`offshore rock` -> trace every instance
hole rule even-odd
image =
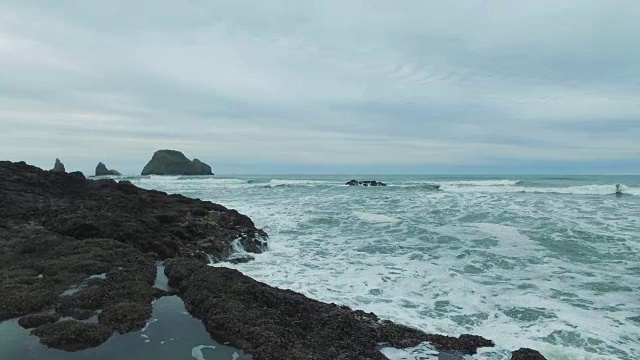
[[[346,183],[346,185],[351,186],[388,186],[385,183],[371,180],[367,181],[363,181],[351,180],[350,181]]]
[[[170,259],[165,269],[170,285],[177,288],[192,315],[202,320],[212,337],[219,341],[228,342],[232,345],[254,355],[256,359],[264,360],[341,359],[361,359],[382,360],[387,358],[378,351],[380,343],[400,348],[412,347],[426,341],[431,342],[439,351],[454,351],[464,354],[475,354],[478,347],[493,346],[493,342],[477,336],[465,335],[458,338],[426,334],[418,330],[395,324],[389,321],[380,321],[375,314],[352,310],[347,307],[323,303],[289,290],[278,289],[252,279],[235,270],[225,268],[204,266],[191,259]]]
[[[99,162],[96,168],[95,172],[95,176],[117,176],[121,175],[121,173],[115,170],[109,170],[104,163],[100,162]]]
[[[190,160],[181,152],[173,150],[160,150],[155,152],[152,158],[143,169],[142,175],[213,175],[211,167],[197,159]]]
[[[56,158],[54,166],[51,170],[53,172],[65,173],[66,172],[64,164],[57,158]]]

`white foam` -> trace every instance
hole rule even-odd
[[[202,351],[202,350],[207,348],[212,349],[216,349],[216,346],[211,346],[202,345],[194,347],[193,346],[191,354],[194,359],[199,360],[206,360]]]
[[[491,185],[481,185],[470,187],[464,187],[447,184],[442,184],[440,189],[447,192],[468,193],[478,192],[483,193],[535,193],[558,194],[591,195],[614,195],[616,192],[616,184],[604,185],[588,185],[561,187],[531,187],[511,185],[507,186]],[[640,195],[640,189],[636,188],[630,188],[625,186],[623,189],[623,194],[636,195]]]
[[[147,322],[143,329],[142,328],[141,332],[145,332],[149,327],[152,324],[158,321],[158,319],[152,319],[151,321]]]
[[[511,193],[527,191],[609,195],[615,191],[615,185],[603,185],[544,188],[525,187],[520,184],[443,184],[444,191],[352,191],[341,186],[287,186],[275,192],[263,187],[223,188],[209,189],[205,184],[190,180],[167,186],[168,190],[220,203],[248,215],[270,235],[268,251],[247,264],[225,264],[259,280],[281,288],[294,290],[316,299],[373,312],[382,317],[429,332],[457,336],[463,333],[473,333],[495,340],[497,348],[481,350],[480,359],[505,359],[518,347],[536,348],[550,359],[640,359],[634,339],[639,326],[628,318],[640,315],[635,292],[623,290],[599,291],[598,286],[617,285],[634,289],[640,289],[637,273],[640,247],[638,223],[639,206],[632,197],[598,196],[516,196]],[[419,347],[407,350],[384,350],[389,357],[427,359],[432,349]],[[519,319],[521,308],[534,315],[533,319]]]
[[[390,348],[390,347],[381,349],[381,353],[391,360],[439,360],[438,351],[431,348],[431,346],[425,344],[412,348],[402,349]]]
[[[520,180],[508,180],[468,180],[458,181],[436,182],[435,184],[450,186],[464,186],[468,187],[471,186],[513,186],[518,184]]]
[[[343,184],[335,182],[330,181],[318,180],[291,179],[273,179],[269,181],[269,185],[273,187],[282,186],[308,186],[339,185],[343,185]]]
[[[375,223],[397,223],[402,220],[386,215],[357,211],[353,213],[361,220],[366,222]]]

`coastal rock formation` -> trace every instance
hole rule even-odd
[[[103,343],[110,338],[112,334],[112,330],[105,326],[100,324],[90,324],[72,320],[67,320],[59,322],[45,325],[38,328],[32,333],[39,337],[42,343],[50,347],[68,351],[76,351],[85,349],[95,347]]]
[[[223,260],[233,255],[233,242],[239,242],[249,252],[260,252],[266,245],[266,233],[256,228],[248,217],[216,204],[165,193],[140,189],[130,183],[111,180],[87,180],[83,176],[45,171],[23,163],[0,162],[0,321],[22,316],[21,325],[36,328],[35,332],[45,344],[67,350],[76,350],[97,345],[109,338],[113,332],[123,333],[142,328],[151,314],[151,302],[159,295],[153,288],[156,273],[156,261],[169,257],[186,257],[196,259],[200,263],[208,263],[210,256]],[[97,319],[98,325],[79,322],[93,317]],[[61,323],[54,321],[61,316],[76,319]],[[44,313],[51,315],[27,317],[23,316]]]
[[[155,152],[152,158],[143,169],[142,175],[213,175],[211,167],[197,159],[191,161],[181,152],[173,150],[160,150]]]
[[[546,358],[537,351],[535,350],[523,348],[513,352],[512,355],[511,360],[546,360]]]
[[[115,170],[109,170],[104,163],[100,162],[99,162],[96,168],[95,173],[96,176],[118,176],[122,174]]]
[[[165,271],[171,286],[176,287],[192,315],[202,320],[213,338],[230,344],[254,355],[256,359],[267,360],[296,359],[387,359],[378,349],[379,343],[398,348],[412,347],[426,341],[442,352],[457,352],[463,354],[475,354],[478,348],[495,346],[493,342],[478,336],[464,335],[457,338],[439,335],[432,335],[387,321],[381,321],[376,315],[310,299],[301,294],[272,287],[252,279],[235,270],[216,267],[204,267],[191,259],[173,259],[168,261]]]
[[[57,322],[61,317],[58,313],[43,313],[39,314],[28,315],[23,317],[19,319],[18,324],[22,327],[26,329],[36,328],[46,324],[53,323]]]
[[[56,158],[54,166],[50,171],[55,172],[63,173],[66,172],[64,164],[57,158]]]
[[[346,185],[351,186],[388,186],[385,183],[371,180],[369,181],[364,181],[350,180],[350,181],[346,183]]]
[[[278,289],[252,279],[233,269],[207,266],[212,259],[232,261],[252,261],[250,256],[234,254],[234,248],[240,244],[247,252],[259,253],[265,248],[267,235],[246,216],[217,204],[156,191],[141,189],[126,181],[84,179],[82,175],[50,172],[22,163],[0,162],[0,321],[16,318],[47,346],[68,351],[76,351],[101,345],[116,333],[125,333],[143,328],[152,314],[152,301],[162,296],[177,294],[184,300],[190,313],[201,320],[215,340],[226,342],[253,355],[256,360],[295,359],[387,359],[378,351],[380,344],[401,348],[411,347],[426,341],[443,353],[474,354],[479,347],[494,346],[492,341],[473,335],[454,337],[431,334],[379,319],[376,315],[314,300],[293,291]],[[170,290],[154,289],[158,260],[165,260]],[[513,356],[529,356],[520,350]]]

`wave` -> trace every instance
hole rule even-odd
[[[384,224],[394,224],[399,222],[402,220],[386,215],[378,214],[359,211],[353,213],[358,219],[364,222]]]
[[[617,187],[615,183],[609,185],[586,185],[562,187],[536,187],[514,186],[478,186],[470,188],[443,185],[440,189],[446,192],[464,192],[468,193],[473,192],[496,193],[537,193],[560,194],[583,195],[617,195]],[[620,187],[621,195],[640,195],[640,188],[632,188],[622,185]]]
[[[616,184],[597,184],[565,186],[545,186],[527,181],[512,179],[488,179],[486,180],[453,180],[449,181],[425,180],[405,180],[387,182],[388,187],[378,188],[371,191],[405,191],[409,190],[432,191],[440,191],[454,193],[537,193],[587,195],[640,195],[640,188],[620,185],[620,192],[617,192]],[[153,176],[128,176],[119,178],[128,180],[165,186],[171,186],[171,183],[193,183],[203,187],[240,189],[251,188],[297,188],[301,187],[318,188],[346,188],[345,181],[338,180],[300,179],[283,179],[255,178],[251,179],[229,178],[222,178],[206,176]]]
[[[464,181],[456,181],[440,182],[437,184],[448,186],[513,186],[518,185],[522,182],[519,180],[466,180]]]
[[[268,184],[272,187],[281,187],[304,186],[333,186],[344,185],[344,183],[340,182],[321,180],[298,180],[290,179],[292,180],[286,179],[271,179]]]

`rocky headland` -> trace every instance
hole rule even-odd
[[[202,321],[214,340],[228,343],[260,360],[293,359],[386,359],[378,350],[381,344],[403,348],[429,341],[438,351],[473,355],[479,347],[493,346],[494,342],[472,334],[453,337],[431,334],[379,319],[376,315],[314,300],[292,291],[278,289],[252,279],[235,270],[206,266],[212,261],[232,261],[236,256],[233,249],[240,246],[250,253],[259,253],[267,248],[267,234],[256,227],[250,218],[226,207],[208,202],[151,190],[143,190],[126,181],[88,180],[81,175],[45,171],[23,163],[0,162],[0,322],[16,318],[47,346],[68,351],[77,351],[101,345],[115,334],[141,330],[151,317],[153,299],[176,293],[183,299],[189,312]],[[171,290],[167,291],[155,288],[156,262],[164,260]],[[513,353],[512,359],[544,359],[539,353],[525,348]]]
[[[119,176],[122,174],[121,173],[115,170],[111,169],[111,170],[107,168],[105,164],[101,162],[100,161],[96,167],[95,174],[95,176]]]
[[[190,160],[181,152],[173,150],[159,150],[154,153],[151,159],[144,168],[141,174],[144,175],[214,175],[210,166],[197,159]]]

